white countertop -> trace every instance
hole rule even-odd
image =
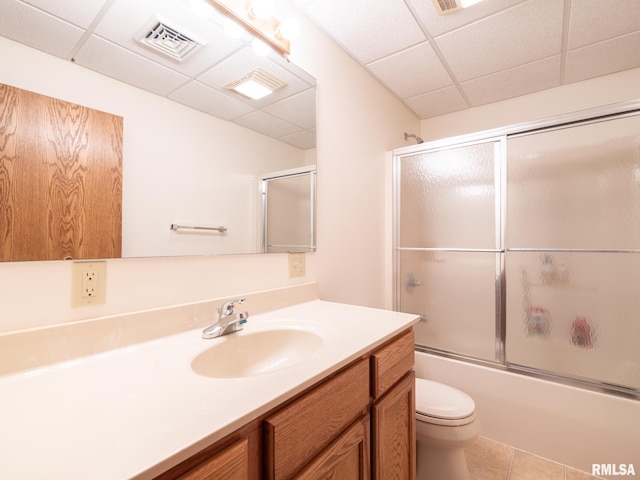
[[[286,400],[417,322],[418,316],[316,300],[250,317],[243,331],[231,335],[245,335],[265,328],[274,323],[307,322],[323,339],[323,346],[310,359],[275,372],[242,378],[216,379],[200,376],[191,370],[190,363],[195,356],[223,339],[202,340],[200,328],[150,341],[37,369],[0,376],[0,479],[101,479],[152,478]]]

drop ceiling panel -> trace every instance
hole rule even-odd
[[[191,81],[170,94],[169,98],[178,102],[189,106],[197,110],[216,116],[225,120],[231,121],[255,110],[245,103],[236,100],[223,93],[195,81]]]
[[[410,108],[421,118],[427,118],[454,112],[466,108],[468,105],[456,87],[449,87],[407,99],[405,101]]]
[[[459,10],[454,13],[446,15],[439,15],[436,11],[434,6],[432,0],[407,0],[407,4],[413,8],[417,15],[417,17],[434,37],[472,23],[482,18],[496,13],[523,2],[524,0],[496,0],[484,1],[474,5],[466,9]]]
[[[165,96],[189,80],[189,78],[121,47],[96,36],[91,36],[75,56],[76,63],[101,73],[161,96]]]
[[[243,77],[255,69],[260,67],[287,84],[270,95],[259,100],[251,100],[239,94],[228,92],[236,99],[256,107],[261,108],[274,103],[287,97],[304,91],[312,86],[297,76],[278,65],[267,57],[258,57],[252,52],[251,48],[247,47],[237,52],[232,56],[217,64],[197,78],[199,82],[225,93],[224,86]]]
[[[634,68],[640,65],[640,31],[572,51],[567,53],[566,70],[565,78],[567,83],[575,82],[629,69]]]
[[[458,80],[462,82],[561,53],[562,33],[563,3],[557,0],[534,0],[517,6],[455,31],[436,38],[436,42]]]
[[[571,22],[568,39],[568,48],[573,49],[634,32],[640,30],[640,0],[617,0],[613,1],[593,0],[572,0],[571,7]]]
[[[270,115],[262,111],[255,111],[236,120],[235,123],[237,123],[251,129],[265,134],[272,137],[279,138],[299,132],[300,128],[297,127]]]
[[[341,45],[361,62],[365,64],[386,56],[395,52],[425,41],[426,37],[415,21],[410,11],[403,0],[388,0],[382,1],[360,0],[324,0],[310,3],[308,8],[314,19],[322,28],[329,32]]]
[[[298,148],[305,150],[313,148],[315,145],[315,132],[306,131],[302,131],[293,134],[285,136],[280,138],[281,141],[288,143]]]
[[[289,123],[297,126],[303,129],[312,129],[315,125],[315,114],[316,94],[315,90],[310,89],[298,94],[287,98],[263,109],[266,112]]]
[[[84,33],[82,29],[74,26],[69,23],[38,9],[14,0],[2,0],[2,11],[0,17],[0,31],[5,37],[56,56],[67,58]]]
[[[406,98],[430,91],[442,88],[453,84],[453,80],[440,61],[430,44],[426,42],[367,65],[370,71],[384,84],[401,98]]]
[[[472,105],[477,106],[532,93],[559,86],[559,75],[561,64],[561,59],[558,55],[550,58],[520,66],[466,82],[461,85]]]
[[[151,60],[189,76],[197,75],[241,46],[241,41],[231,39],[216,25],[204,18],[195,16],[185,3],[174,0],[117,0],[105,15],[95,29],[95,33],[104,38]],[[175,60],[138,42],[134,37],[143,33],[156,18],[192,39],[206,44],[206,48],[196,50],[182,61]]]
[[[24,2],[29,4],[58,17],[83,28],[88,28],[105,4],[109,4],[113,0],[81,0],[82,8],[78,8],[77,2],[66,0],[24,0]]]

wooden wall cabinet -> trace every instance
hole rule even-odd
[[[0,83],[0,240],[0,261],[6,261],[117,258],[121,257],[122,229],[122,162],[123,118],[71,103],[6,85]]]
[[[174,479],[273,480],[314,480],[320,478],[327,480],[383,480],[392,479],[415,480],[415,387],[413,330],[409,329],[377,349],[303,392],[293,399],[161,475],[160,480]]]

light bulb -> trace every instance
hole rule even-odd
[[[275,8],[274,4],[272,0],[253,0],[251,4],[250,11],[253,16],[257,18],[263,19],[267,19],[273,16]]]
[[[269,46],[264,43],[264,42],[256,38],[256,39],[253,40],[252,44],[252,48],[255,54],[259,56],[266,56],[269,54],[270,48]]]
[[[285,18],[281,23],[278,29],[278,34],[283,38],[288,40],[292,40],[298,37],[301,30],[299,22],[294,18]]]

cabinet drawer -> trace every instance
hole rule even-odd
[[[323,450],[345,429],[368,410],[369,402],[369,364],[367,360],[361,360],[305,394],[265,420],[266,479],[283,480],[292,478],[298,471]]]
[[[371,357],[372,389],[372,394],[375,399],[381,396],[385,391],[399,380],[409,371],[413,368],[415,360],[414,351],[414,334],[411,328],[374,352]]]
[[[248,439],[243,439],[204,462],[178,478],[181,480],[204,480],[214,478],[221,480],[243,480],[249,478],[248,445]]]

